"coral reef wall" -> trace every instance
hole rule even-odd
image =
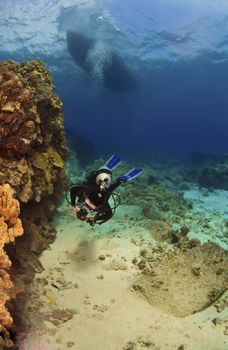
[[[16,295],[24,294],[27,289],[26,285],[32,281],[35,273],[43,270],[38,258],[41,252],[48,247],[49,243],[53,242],[56,232],[49,221],[62,195],[66,180],[64,169],[64,162],[68,153],[64,129],[64,122],[61,102],[54,92],[54,85],[50,74],[41,61],[32,61],[19,64],[12,61],[2,61],[0,65],[0,185],[10,185],[16,199],[20,202],[21,218],[24,230],[24,235],[18,239],[15,245],[10,244],[6,249],[9,257],[12,262],[11,278],[15,286]],[[23,310],[19,310],[19,303],[10,302],[9,308],[14,317],[15,324],[20,323],[23,316]]]
[[[20,201],[26,203],[31,200],[40,202],[41,198],[50,194],[54,194],[54,183],[59,182],[61,183],[64,177],[63,163],[63,159],[66,155],[66,146],[63,122],[62,105],[59,99],[53,92],[53,83],[50,74],[45,68],[42,62],[38,61],[32,61],[18,65],[11,61],[7,61],[0,64],[0,163],[1,167],[0,180],[0,184],[7,181],[14,188]]]

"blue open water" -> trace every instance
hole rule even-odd
[[[77,1],[45,0],[41,1],[17,0],[0,0],[0,59],[12,59],[19,61],[34,59],[42,59],[52,72],[57,91],[63,102],[66,128],[85,138],[99,154],[119,153],[122,157],[135,158],[148,157],[157,153],[175,157],[183,157],[188,158],[193,150],[228,152],[228,2],[224,0],[173,0]],[[105,66],[113,59],[115,53],[137,83],[137,87],[123,92],[119,86],[116,92],[104,83]],[[93,41],[93,46],[86,59],[90,61],[89,71],[77,64],[70,53],[67,41],[67,31],[81,34]],[[122,73],[111,72],[114,76]]]

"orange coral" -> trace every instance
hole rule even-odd
[[[5,185],[0,186],[0,325],[6,327],[10,326],[13,320],[5,306],[6,301],[10,300],[13,284],[7,271],[11,265],[9,258],[4,250],[4,244],[15,241],[15,237],[19,236],[23,234],[23,229],[21,221],[18,217],[20,212],[19,202],[13,198],[12,191],[9,185],[5,183]]]

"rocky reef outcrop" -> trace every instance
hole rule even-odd
[[[202,169],[199,175],[198,181],[201,186],[204,187],[208,188],[221,189],[228,190],[228,161],[225,161],[227,162],[216,164],[218,165],[213,166],[209,166]]]
[[[64,123],[61,100],[55,95],[53,82],[50,74],[41,61],[24,62],[19,64],[12,61],[5,61],[0,63],[0,184],[12,189],[14,196],[20,203],[21,218],[24,231],[24,235],[18,238],[16,244],[8,244],[6,250],[12,264],[10,275],[15,288],[15,300],[7,304],[14,321],[12,330],[17,332],[16,325],[23,323],[23,303],[17,303],[18,297],[25,295],[27,284],[31,282],[35,273],[42,270],[42,266],[39,261],[39,254],[53,242],[55,235],[55,231],[51,224],[50,220],[58,203],[61,198],[66,181],[64,162],[68,153],[64,129]],[[0,210],[0,219],[4,224],[4,216]],[[5,258],[1,251],[0,261]]]

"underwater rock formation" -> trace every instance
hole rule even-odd
[[[200,186],[208,188],[221,189],[228,190],[228,162],[224,162],[224,163],[202,169],[199,175],[198,181],[200,185]]]
[[[27,284],[31,282],[36,272],[42,271],[42,267],[37,256],[54,241],[55,231],[50,222],[51,217],[62,195],[66,180],[64,169],[64,162],[68,153],[63,123],[62,103],[53,91],[54,85],[50,74],[41,61],[24,62],[20,64],[10,61],[0,62],[0,185],[9,184],[13,191],[16,199],[20,202],[21,218],[25,234],[17,240],[16,244],[6,247],[7,254],[12,262],[11,277],[14,284],[16,294],[25,293],[28,289]],[[16,301],[9,304],[9,308],[16,325],[23,319],[23,303],[18,303]]]
[[[123,201],[129,204],[134,204],[142,206],[142,212],[145,218],[149,220],[159,220],[163,219],[168,216],[171,211],[174,218],[174,214],[178,221],[179,217],[183,216],[187,209],[187,204],[183,197],[183,192],[173,192],[169,191],[161,184],[155,184],[151,186],[147,186],[142,175],[140,181],[144,181],[145,184],[143,186],[140,182],[126,185],[122,193],[122,197]],[[146,179],[146,174],[144,176]]]
[[[199,165],[207,163],[220,163],[228,160],[228,153],[216,152],[207,152],[197,151],[193,151],[191,154],[191,162],[196,165]]]
[[[130,91],[138,88],[138,83],[136,79],[133,74],[120,56],[113,52],[109,50],[102,48],[92,39],[81,33],[71,31],[67,31],[67,44],[68,50],[75,63],[80,67],[87,73],[91,75],[95,78],[99,80],[108,88],[113,91],[117,92],[126,91]]]

